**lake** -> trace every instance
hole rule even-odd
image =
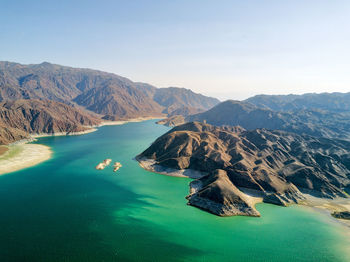
[[[73,136],[41,138],[36,142],[50,146],[54,152],[52,159],[34,167],[0,176],[0,261],[85,261],[295,261],[350,261],[349,251],[350,241],[346,229],[329,216],[301,206],[283,207],[267,204],[258,204],[257,208],[261,214],[261,218],[249,217],[218,217],[187,205],[185,197],[188,193],[190,179],[160,175],[143,170],[133,158],[149,146],[158,137],[170,128],[154,124],[154,120],[115,126],[103,126],[96,132],[80,136]],[[95,166],[105,158],[110,158],[123,164],[120,170],[114,174],[111,166],[101,171],[95,170]]]

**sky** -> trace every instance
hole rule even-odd
[[[257,94],[297,94],[313,92],[350,92],[350,1],[324,0],[229,0],[173,0],[169,1],[113,0],[50,0],[40,1],[0,0],[0,60],[31,64],[47,61],[52,63],[76,67],[92,68],[110,72],[127,77],[134,81],[144,82],[160,87],[177,86],[222,99],[244,99]]]

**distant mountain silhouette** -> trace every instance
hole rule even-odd
[[[350,92],[348,93],[322,93],[318,94],[314,93],[310,93],[301,95],[259,95],[249,98],[244,101],[254,104],[259,107],[266,108],[277,111],[293,111],[303,109],[318,109],[325,110],[333,112],[339,112],[350,111]]]

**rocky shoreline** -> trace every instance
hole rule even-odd
[[[140,166],[146,170],[155,173],[176,177],[185,177],[195,179],[200,178],[206,175],[206,173],[194,170],[188,169],[184,170],[186,169],[180,170],[176,169],[162,166],[157,164],[155,160],[146,158],[138,156],[134,158],[138,161]]]
[[[227,216],[246,216],[259,217],[260,213],[254,206],[259,203],[266,203],[278,205],[286,207],[295,204],[312,208],[322,211],[338,220],[347,227],[350,228],[349,211],[350,213],[350,199],[346,198],[340,198],[332,199],[315,197],[306,193],[298,193],[298,197],[294,202],[289,200],[287,203],[282,204],[281,200],[276,201],[277,198],[268,197],[260,191],[254,190],[248,188],[236,187],[230,183],[234,193],[229,201],[218,201],[217,197],[214,192],[202,195],[202,190],[207,190],[209,185],[202,182],[208,174],[195,170],[179,170],[158,165],[155,160],[143,158],[139,157],[135,158],[141,167],[148,171],[159,174],[175,177],[184,177],[194,179],[190,183],[189,194],[185,197],[188,201],[188,205],[196,207],[213,214],[224,217]],[[221,169],[213,172],[224,176]],[[267,196],[275,195],[271,192]]]
[[[350,210],[350,202],[349,197],[350,181],[348,177],[350,168],[349,161],[350,154],[348,150],[350,143],[344,141],[302,136],[281,131],[271,131],[262,129],[247,131],[238,127],[217,127],[202,123],[195,122],[185,124],[174,128],[159,138],[147,149],[136,158],[142,167],[150,171],[171,176],[188,177],[195,171],[202,175],[191,177],[195,180],[190,183],[190,193],[187,197],[188,204],[220,216],[244,215],[251,216],[260,216],[255,207],[256,201],[283,206],[298,204],[326,209],[332,212],[338,211],[342,212]],[[247,192],[254,192],[255,202],[251,203],[251,195]],[[340,204],[340,199],[346,204]]]

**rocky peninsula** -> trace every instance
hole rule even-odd
[[[307,135],[299,135],[282,131],[272,131],[264,129],[246,130],[240,127],[216,127],[208,124],[196,122],[191,122],[176,127],[157,139],[152,145],[137,157],[144,168],[154,171],[154,167],[163,167],[162,171],[167,169],[176,170],[193,170],[203,173],[201,177],[190,183],[190,193],[187,197],[189,205],[195,206],[220,216],[240,215],[259,216],[259,212],[255,209],[254,205],[258,200],[268,203],[285,206],[292,204],[307,204],[309,196],[318,199],[348,199],[350,191],[350,142],[341,140],[314,137]],[[149,169],[145,163],[146,159],[153,163]]]

